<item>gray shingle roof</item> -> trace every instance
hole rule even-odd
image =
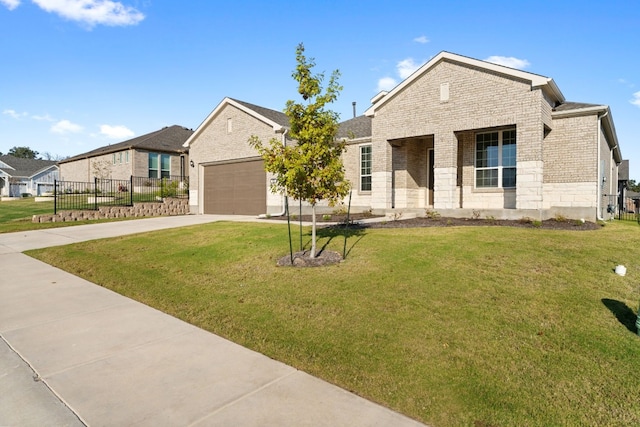
[[[126,141],[98,148],[88,152],[71,157],[58,163],[64,163],[80,159],[98,156],[133,148],[168,153],[175,153],[179,154],[188,151],[183,146],[186,140],[193,134],[194,131],[178,125],[173,125]]]
[[[0,161],[10,166],[12,168],[0,168],[0,169],[4,171],[9,175],[15,177],[28,177],[32,176],[38,172],[51,166],[55,166],[57,162],[53,161],[34,159],[19,158],[9,155],[0,155]]]
[[[599,107],[602,105],[596,104],[583,103],[575,102],[565,102],[553,108],[553,111],[560,111],[558,112],[564,111],[577,110],[587,108],[595,107]]]
[[[339,124],[339,129],[336,136],[341,139],[344,138],[360,138],[372,136],[372,118],[363,115],[345,121]]]
[[[253,104],[242,101],[236,99],[230,98],[234,101],[252,110],[266,118],[280,125],[285,127],[289,127],[289,121],[288,117],[284,113],[274,110],[266,108]]]
[[[339,129],[337,135],[338,138],[357,138],[368,137],[372,135],[371,126],[371,118],[363,115],[343,122],[339,124]],[[282,126],[286,127],[290,126],[289,118],[284,113],[235,99],[231,98],[234,101],[272,121]]]

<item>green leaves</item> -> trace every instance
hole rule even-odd
[[[338,83],[339,71],[335,70],[332,74],[324,94],[322,85],[324,74],[313,74],[312,69],[315,65],[314,60],[305,58],[303,44],[299,44],[296,50],[297,66],[292,76],[298,83],[298,92],[306,103],[297,103],[292,100],[287,101],[285,111],[290,122],[289,137],[296,141],[291,145],[285,145],[276,139],[271,139],[266,148],[255,135],[250,138],[249,143],[263,157],[266,170],[276,176],[271,188],[275,192],[285,191],[288,196],[308,202],[314,208],[319,201],[327,200],[331,206],[337,203],[348,194],[350,186],[345,179],[344,169],[341,156],[346,144],[336,141],[339,115],[335,112],[324,107],[336,100],[342,88]],[[311,255],[315,255],[315,220],[314,222]]]
[[[344,142],[336,142],[339,114],[324,107],[328,104],[336,100],[342,88],[338,83],[339,71],[334,71],[324,92],[322,85],[324,74],[313,74],[312,69],[315,65],[314,59],[304,56],[304,44],[298,44],[296,51],[297,66],[292,76],[298,83],[298,91],[305,103],[298,103],[292,100],[286,102],[285,113],[290,121],[289,136],[297,142],[286,147],[277,139],[271,139],[266,148],[255,135],[249,141],[250,145],[258,151],[265,161],[265,169],[276,175],[272,190],[285,191],[290,196],[315,205],[321,200],[328,200],[330,204],[335,204],[348,194],[349,184],[345,179],[341,156],[345,146]]]

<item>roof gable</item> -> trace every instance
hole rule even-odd
[[[280,132],[285,128],[289,127],[289,122],[288,118],[284,113],[227,97],[225,97],[198,127],[188,140],[182,146],[189,147],[193,141],[197,139],[204,130],[226,107],[230,105],[263,122],[273,128],[274,132]]]
[[[442,51],[422,66],[388,93],[382,92],[378,94],[371,100],[372,105],[364,114],[368,116],[373,116],[378,109],[389,101],[405,88],[420,78],[440,63],[446,61],[471,66],[510,77],[530,82],[532,88],[540,88],[554,101],[560,103],[564,102],[564,97],[555,83],[551,78],[507,67],[444,51]]]

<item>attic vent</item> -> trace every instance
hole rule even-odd
[[[227,120],[227,132],[228,134],[232,133],[232,120],[233,119],[229,118]]]
[[[440,86],[440,101],[443,102],[448,102],[450,97],[449,88],[449,83],[442,83]]]

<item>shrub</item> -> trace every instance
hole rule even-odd
[[[556,213],[554,220],[558,222],[565,222],[567,221],[567,217],[563,215],[558,213],[557,215]]]
[[[439,220],[441,216],[440,213],[434,210],[427,210],[425,214],[426,218],[427,218],[431,220]]]
[[[347,213],[347,209],[344,204],[345,203],[339,203],[333,211],[334,214],[339,215],[346,215]]]

